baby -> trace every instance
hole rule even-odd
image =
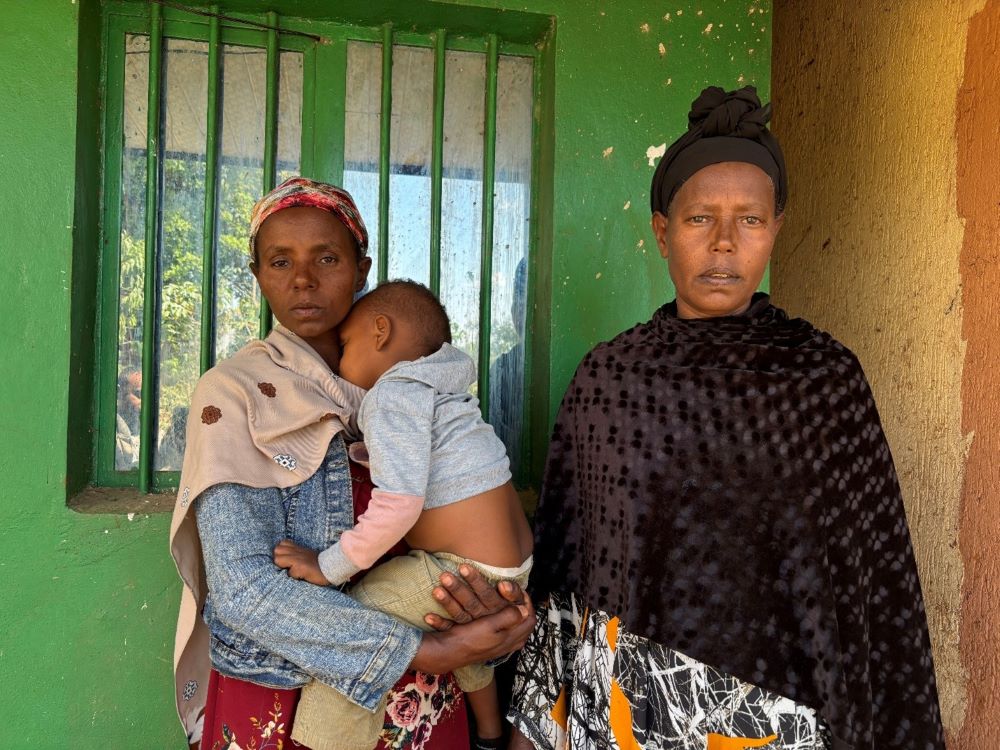
[[[467,392],[477,375],[470,356],[451,346],[450,324],[443,306],[428,289],[410,280],[384,283],[357,302],[339,329],[341,347],[340,376],[368,391],[359,408],[357,419],[366,441],[351,446],[351,456],[363,461],[365,448],[375,488],[368,509],[334,546],[318,553],[283,540],[275,549],[274,562],[294,577],[320,585],[340,585],[371,566],[404,537],[412,552],[379,565],[349,590],[358,601],[428,631],[424,618],[429,611],[448,616],[431,594],[441,574],[467,564],[481,572],[492,585],[507,579],[525,586],[531,566],[532,535],[513,485],[504,445],[481,418],[477,400]],[[316,680],[304,688],[296,715],[292,738],[316,750],[371,750],[377,743],[386,701],[373,715]],[[474,664],[454,672],[460,687],[464,690],[477,722],[477,747],[498,747],[502,726],[491,667]]]

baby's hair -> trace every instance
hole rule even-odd
[[[354,304],[357,311],[369,315],[383,314],[391,318],[402,318],[410,322],[423,357],[438,351],[444,343],[451,343],[450,321],[445,308],[434,294],[426,286],[408,279],[384,281]]]

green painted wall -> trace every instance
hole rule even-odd
[[[0,172],[0,309],[7,328],[0,361],[4,396],[0,413],[0,683],[6,705],[22,707],[7,732],[13,746],[94,748],[183,747],[171,704],[170,669],[177,584],[166,550],[167,516],[81,515],[66,509],[67,486],[79,486],[90,447],[89,435],[66,428],[71,416],[89,413],[89,384],[70,377],[89,368],[97,245],[94,175],[98,162],[96,125],[101,108],[94,94],[99,7],[89,0],[7,0],[0,32],[0,98],[3,102]],[[552,307],[548,322],[535,323],[551,340],[550,411],[554,411],[579,358],[594,343],[647,316],[670,292],[648,225],[646,148],[671,140],[682,129],[689,102],[706,82],[732,86],[742,79],[768,89],[770,4],[720,0],[610,3],[593,0],[481,0],[481,7],[551,14],[556,20],[549,80],[554,89],[555,130],[550,134],[553,211],[539,223],[552,247],[551,267],[542,267],[536,281]]]

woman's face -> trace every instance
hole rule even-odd
[[[294,207],[279,211],[266,219],[260,227],[256,240],[257,257],[251,268],[277,320],[309,343],[325,340],[350,311],[354,294],[362,288],[371,265],[370,257],[358,258],[356,242],[347,227],[331,213],[314,207]]]
[[[684,183],[674,196],[667,215],[658,212],[653,214],[652,225],[662,256],[667,260],[670,275],[676,289],[678,316],[682,318],[706,318],[739,314],[745,311],[765,272],[783,216],[775,216],[774,188],[768,175],[756,166],[741,162],[725,162],[704,167]]]

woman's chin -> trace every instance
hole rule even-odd
[[[747,293],[743,290],[736,289],[732,287],[722,287],[700,295],[692,299],[684,301],[684,306],[688,308],[689,315],[681,315],[681,317],[710,318],[737,315],[749,308],[753,292]]]
[[[336,324],[331,324],[327,321],[310,321],[292,320],[290,321],[279,321],[294,334],[303,339],[310,340],[332,335],[336,327]]]

